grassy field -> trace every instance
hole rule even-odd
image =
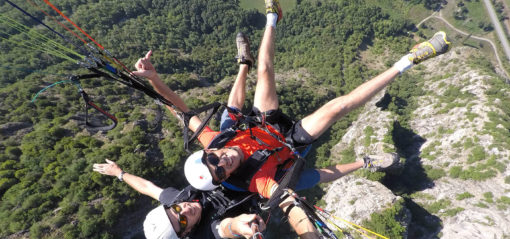
[[[256,9],[263,13],[265,12],[264,5],[263,1],[247,0],[240,0],[240,6],[244,9]],[[293,9],[296,6],[297,2],[297,0],[280,0],[281,5],[285,12],[286,11]]]
[[[398,15],[398,17],[408,18],[415,23],[419,22],[423,19],[429,16],[432,12],[431,10],[427,10],[423,5],[415,5],[404,1],[384,0],[366,0],[366,5],[372,5],[380,7],[382,11],[392,16]]]
[[[495,31],[485,32],[478,25],[479,21],[490,22],[490,20],[486,9],[482,1],[463,1],[468,10],[467,16],[466,20],[457,20],[453,17],[454,11],[458,8],[457,5],[460,0],[449,1],[442,11],[443,17],[453,25],[459,29],[473,34],[474,35],[487,38],[491,40],[497,45],[499,55],[502,59],[504,66],[508,71],[510,64],[505,60],[504,53],[501,48],[501,45],[495,34]],[[497,66],[494,54],[493,49],[487,42],[482,42],[470,39],[464,42],[464,45],[477,48],[485,54]],[[508,3],[510,0],[504,0]]]
[[[464,30],[478,36],[482,36],[488,33],[484,31],[479,27],[479,22],[490,22],[486,9],[482,1],[462,1],[465,5],[468,10],[465,20],[456,20],[454,17],[454,13],[456,9],[458,9],[457,5],[460,0],[456,0],[452,1],[449,1],[445,8],[442,10],[444,19],[445,18],[456,27],[462,30]]]

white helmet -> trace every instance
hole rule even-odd
[[[194,153],[188,157],[185,163],[184,168],[184,172],[187,180],[194,188],[205,191],[209,191],[214,189],[218,187],[218,185],[213,184],[213,178],[210,171],[208,167],[202,163],[203,149]]]
[[[145,220],[143,224],[144,232],[147,239],[178,239],[176,232],[171,223],[169,218],[163,205],[161,205],[154,209],[147,215]]]

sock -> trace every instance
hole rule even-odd
[[[370,158],[368,156],[364,156],[362,160],[363,160],[364,164],[363,168],[367,168],[369,167],[371,162],[370,163]]]
[[[409,54],[404,56],[398,61],[393,65],[399,70],[401,74],[412,67],[413,66],[413,62],[409,60]]]
[[[271,26],[275,28],[276,28],[277,18],[278,20],[278,15],[275,13],[268,13],[267,16],[267,21],[266,26]]]

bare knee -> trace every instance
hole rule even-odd
[[[269,75],[274,73],[274,69],[272,65],[270,64],[263,63],[259,63],[257,70],[258,75]]]

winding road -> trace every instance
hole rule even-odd
[[[436,15],[438,12],[435,12],[426,18],[419,22],[416,26],[416,28],[418,28],[425,22],[432,18],[435,18],[442,21],[446,24],[451,28],[461,34],[466,36],[470,35],[470,39],[471,38],[482,41],[488,42],[492,47],[494,51],[496,58],[501,69],[505,75],[507,80],[507,82],[509,82],[510,76],[506,70],[503,66],[503,64],[498,53],[496,45],[489,39],[472,35],[461,30],[456,28],[445,19],[442,17],[442,13],[440,10],[439,12],[439,16]]]

